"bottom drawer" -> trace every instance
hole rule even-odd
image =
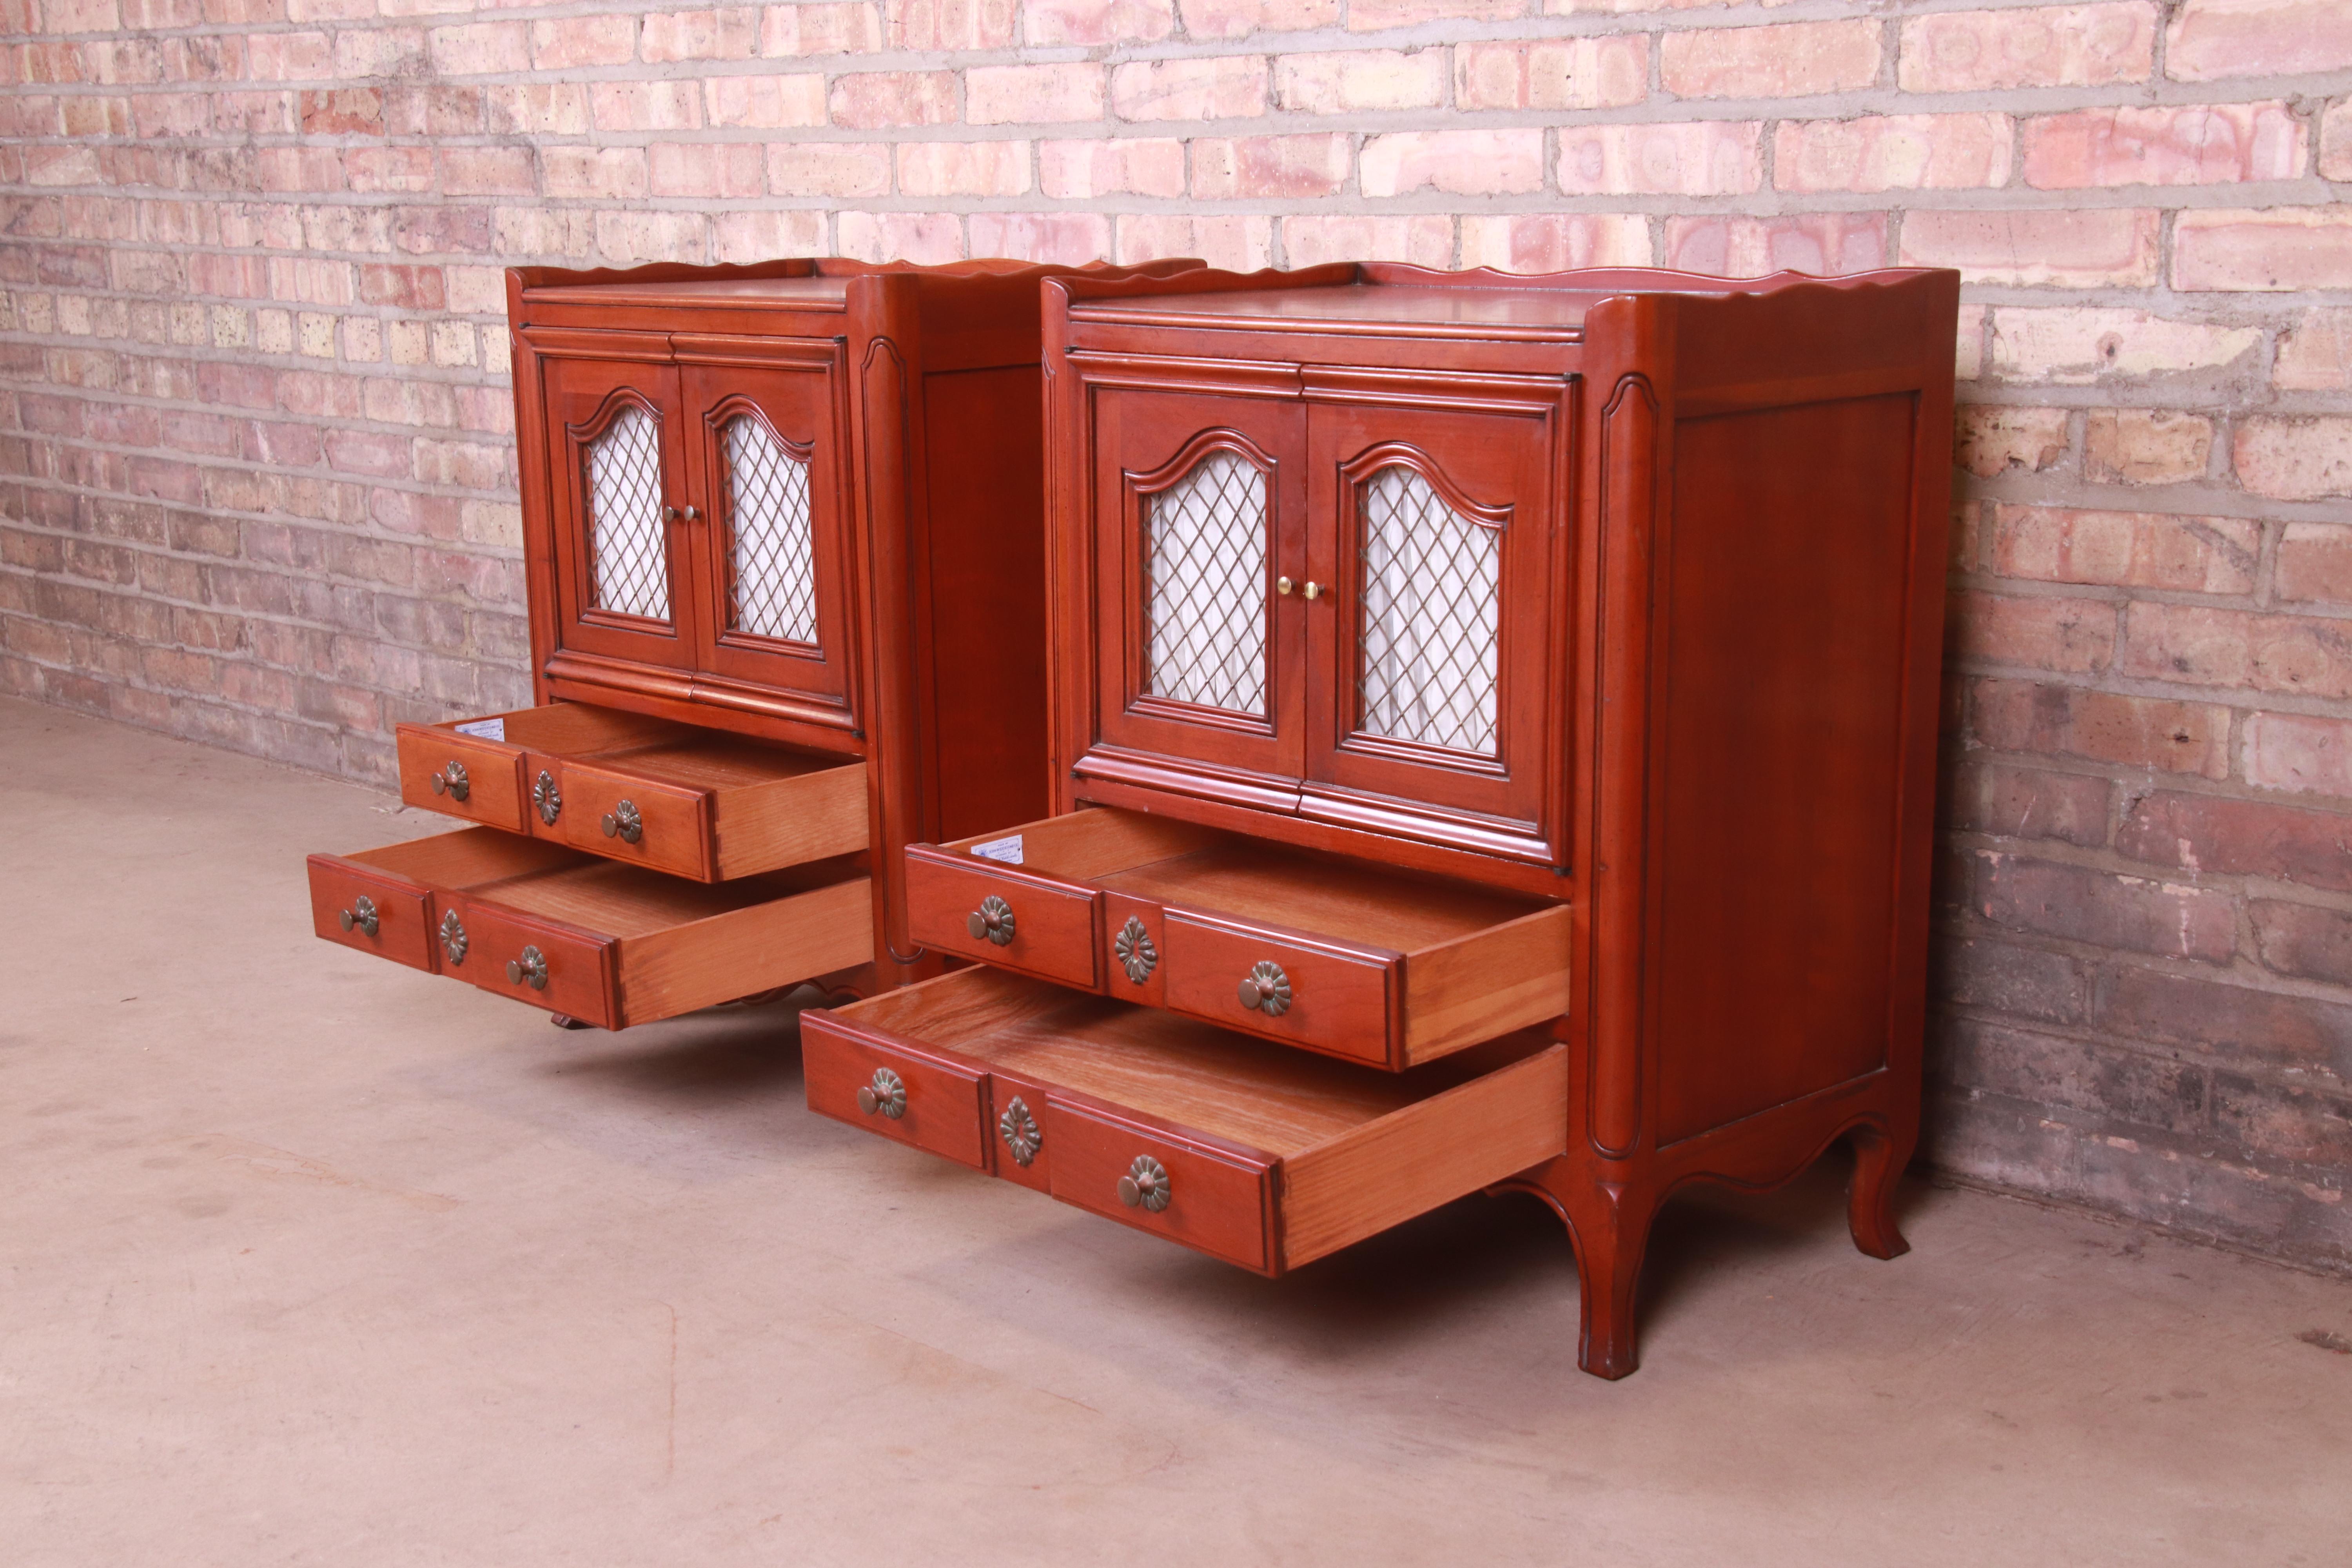
[[[870,879],[851,857],[717,884],[690,882],[491,828],[471,828],[341,857],[311,856],[310,876],[317,934],[613,1029],[664,1018],[869,963],[873,945]]]
[[[972,968],[840,1009],[802,1015],[808,1100],[813,1110],[981,1167],[1075,1205],[1264,1273],[1279,1274],[1566,1151],[1567,1048],[1531,1029],[1400,1074],[1332,1062],[1154,1008],[1133,1005],[986,968]]]

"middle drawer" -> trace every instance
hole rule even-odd
[[[1399,1070],[1561,1016],[1570,1009],[1570,906],[1333,857],[1307,855],[1244,836],[1104,806],[1031,824],[1012,834],[906,850],[909,931],[923,945],[1124,1001],[1161,1007],[1285,1044]]]

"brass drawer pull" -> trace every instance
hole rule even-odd
[[[469,940],[457,911],[452,910],[446,912],[438,930],[439,940],[448,962],[453,965],[462,963],[468,949]]]
[[[1043,1134],[1038,1121],[1022,1099],[1017,1096],[1012,1099],[1000,1119],[999,1127],[1000,1135],[1016,1164],[1025,1169],[1033,1163],[1042,1145]]]
[[[453,800],[462,802],[467,799],[470,788],[467,769],[461,762],[452,760],[446,763],[441,771],[428,776],[428,783],[434,794],[440,795],[445,793]]]
[[[1242,1005],[1246,1009],[1260,1011],[1267,1016],[1278,1016],[1286,1012],[1292,1005],[1292,992],[1289,980],[1279,965],[1269,961],[1260,961],[1239,984],[1238,994]]]
[[[1171,1187],[1168,1173],[1160,1162],[1148,1154],[1136,1157],[1128,1174],[1118,1180],[1118,1200],[1127,1207],[1139,1207],[1157,1214],[1167,1209],[1171,1200]]]
[[[861,1112],[869,1115],[879,1114],[895,1121],[902,1118],[907,1108],[908,1095],[903,1079],[888,1068],[877,1068],[869,1084],[857,1089],[856,1099]]]
[[[545,991],[549,977],[549,963],[544,953],[534,945],[526,945],[517,959],[507,963],[506,972],[509,984],[525,984],[535,990]]]
[[[538,774],[532,789],[532,800],[543,823],[552,826],[557,821],[562,808],[562,798],[558,785],[551,772],[542,769]]]
[[[642,837],[643,825],[639,810],[633,801],[622,798],[616,805],[614,812],[604,816],[601,824],[603,834],[609,838],[616,837],[632,845],[637,844]]]
[[[1114,940],[1114,952],[1129,982],[1140,985],[1146,982],[1156,966],[1158,955],[1147,928],[1139,917],[1130,915]]]
[[[984,940],[997,946],[1007,946],[1015,939],[1016,924],[1014,913],[1003,899],[993,894],[984,897],[980,906],[967,920],[967,930],[973,940]]]
[[[347,932],[356,928],[373,939],[379,933],[380,917],[377,907],[370,897],[362,894],[355,899],[353,908],[339,911],[338,919],[341,929]]]

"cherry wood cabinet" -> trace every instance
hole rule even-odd
[[[870,994],[941,971],[947,961],[907,935],[901,848],[1022,823],[1046,812],[1040,282],[1068,270],[986,260],[932,268],[792,259],[746,268],[647,267],[620,273],[518,268],[508,275],[535,708],[397,729],[403,798],[477,826],[430,840],[311,861],[314,920],[320,935],[613,1028],[810,980],[838,994]],[[1132,273],[1167,276],[1198,265],[1178,260]]]
[[[992,966],[803,1019],[812,1106],[1268,1273],[1469,1192],[1531,1192],[1566,1221],[1580,1274],[1582,1365],[1611,1378],[1635,1367],[1634,1288],[1656,1206],[1685,1182],[1777,1185],[1843,1140],[1855,1152],[1850,1226],[1865,1253],[1900,1253],[1891,1196],[1916,1136],[1958,275],[1939,270],[1729,280],[1633,269],[1522,278],[1363,264],[1278,273],[1047,280],[1044,331],[1047,422],[1051,815],[902,851],[916,937]]]

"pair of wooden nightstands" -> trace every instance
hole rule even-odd
[[[1567,1221],[1581,1270],[1586,1369],[1616,1377],[1634,1367],[1633,1289],[1654,1208],[1684,1181],[1776,1184],[1851,1136],[1854,1238],[1880,1257],[1903,1250],[1887,1202],[1916,1139],[1957,276],[1940,271],[1729,281],[1639,270],[1517,278],[1364,264],[1242,277],[1177,265],[1151,275],[971,266],[936,273],[793,266],[722,279],[674,271],[592,281],[516,275],[519,372],[541,696],[496,739],[448,726],[403,731],[404,791],[494,826],[312,866],[320,933],[442,970],[613,1026],[806,979],[861,999],[803,1016],[808,1097],[814,1109],[1272,1275],[1471,1192],[1525,1188]],[[807,558],[793,593],[766,587],[764,561]],[[653,467],[658,499],[610,488]]]

